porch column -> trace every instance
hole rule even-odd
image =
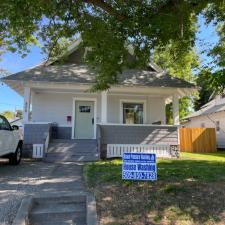
[[[177,95],[174,95],[173,98],[173,121],[174,125],[178,125],[180,124],[179,117],[179,99]]]
[[[101,122],[103,123],[107,123],[107,91],[103,91],[102,93],[101,91]]]
[[[23,115],[23,122],[25,123],[29,121],[30,107],[31,92],[30,87],[25,87],[24,90],[24,100]]]

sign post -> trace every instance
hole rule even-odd
[[[156,158],[156,154],[150,153],[125,153],[123,154],[122,175],[122,179],[124,180],[128,180],[135,181],[133,180],[140,181],[153,181],[157,180],[157,171]],[[148,201],[148,186],[147,183],[144,187],[143,191],[144,191],[144,195],[147,196],[147,203]],[[147,224],[147,219],[145,210],[145,206],[143,204],[143,208],[145,224]],[[145,193],[146,190],[147,193]]]
[[[122,179],[127,180],[147,181],[153,181],[157,180],[157,173],[156,158],[156,154],[150,153],[124,153],[123,156],[122,175]]]

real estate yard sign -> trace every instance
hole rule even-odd
[[[122,175],[122,179],[127,180],[149,181],[152,181],[157,180],[157,175],[156,158],[156,154],[146,153],[124,153],[123,156]]]

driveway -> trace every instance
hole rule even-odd
[[[0,162],[0,224],[8,225],[12,223],[15,217],[17,211],[22,199],[29,195],[32,195],[47,192],[51,193],[58,192],[66,193],[85,189],[82,175],[83,169],[82,164],[70,163],[66,162],[58,163],[46,163],[38,161],[31,161],[27,160],[21,162],[20,166],[10,166],[5,163]]]

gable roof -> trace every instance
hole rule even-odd
[[[214,113],[225,111],[225,99],[223,98],[219,98],[221,99],[215,98],[217,99],[214,99],[204,105],[200,108],[201,109],[193,113],[186,117],[186,119],[189,119],[195,117],[207,115]]]
[[[80,84],[94,84],[96,78],[94,70],[89,68],[87,65],[77,64],[70,64],[66,65],[55,65],[45,66],[41,65],[34,68],[30,69],[14,74],[8,76],[1,79],[4,81],[22,81],[45,82],[75,83]],[[146,70],[128,69],[123,71],[121,75],[118,78],[118,85],[135,86],[163,87],[189,88],[193,88],[196,87],[192,84],[183,80],[173,77],[164,72],[159,72]]]
[[[67,52],[62,57],[66,55],[68,57],[63,62],[63,64],[59,64],[58,62],[60,58],[50,61],[46,62],[46,61],[37,66],[2,78],[2,81],[6,82],[9,81],[34,82],[52,82],[84,84],[94,84],[96,80],[96,75],[95,71],[86,65],[82,64],[82,60],[81,59],[84,54],[85,50],[83,47],[80,47],[82,41],[79,39],[69,47]],[[125,69],[118,77],[118,85],[135,86],[160,87],[188,88],[195,88],[195,85],[181,79],[173,77],[164,71],[158,66],[153,63],[149,63],[149,67],[143,70],[135,69]],[[132,50],[130,46],[128,46],[128,50],[130,54],[130,59],[128,60],[133,60]]]

